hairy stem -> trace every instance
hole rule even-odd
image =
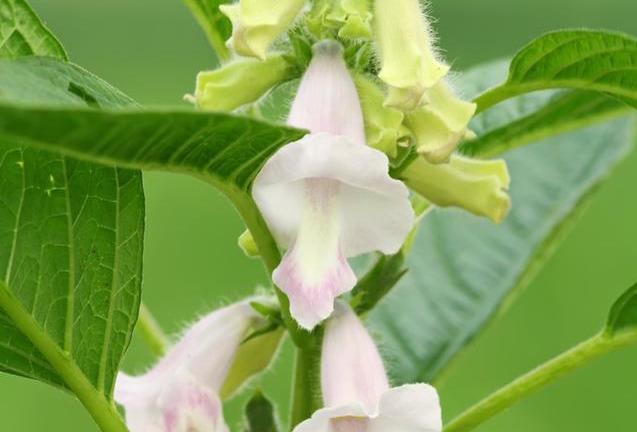
[[[454,419],[444,428],[444,432],[462,432],[471,430],[497,414],[510,407],[533,392],[560,377],[590,362],[600,356],[637,341],[637,332],[632,332],[612,337],[605,333],[601,333],[589,339],[522,376],[481,401]]]
[[[170,340],[161,327],[146,305],[142,303],[140,307],[140,312],[138,320],[138,327],[143,339],[153,353],[158,357],[162,357],[170,346]]]
[[[292,399],[290,419],[290,430],[303,421],[311,416],[315,411],[321,407],[320,395],[317,389],[320,378],[320,338],[314,338],[313,344],[305,348],[298,348],[296,351],[293,388],[292,389]]]

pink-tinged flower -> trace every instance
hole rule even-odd
[[[413,225],[413,215],[406,186],[388,176],[388,159],[383,153],[366,145],[362,113],[356,88],[343,60],[341,46],[334,42],[322,42],[315,46],[313,59],[303,78],[287,121],[292,126],[308,129],[310,133],[300,140],[285,146],[269,159],[254,182],[253,197],[279,244],[288,250],[273,276],[273,281],[289,296],[292,315],[303,328],[311,329],[332,313],[335,297],[352,289],[356,282],[356,278],[346,258],[374,251],[390,254],[398,251]]]
[[[262,320],[247,302],[241,302],[215,311],[194,324],[174,347],[146,374],[134,377],[122,373],[118,375],[115,388],[115,400],[124,407],[127,425],[131,432],[228,432],[224,421],[220,397],[228,380],[236,382],[236,377],[229,377],[234,362],[241,356],[242,342],[250,330]],[[273,352],[270,346],[260,350],[264,357],[270,358]],[[254,359],[258,363],[263,359]]]
[[[394,388],[390,388],[384,367],[376,345],[359,319],[346,304],[338,303],[335,314],[327,323],[324,338],[321,365],[321,383],[325,407],[315,412],[312,417],[297,426],[293,432],[440,432],[442,428],[441,410],[438,395],[434,388],[426,384],[410,384]]]

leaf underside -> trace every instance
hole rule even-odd
[[[22,0],[0,0],[0,58],[16,58],[31,55],[46,55],[66,60],[66,54],[62,46],[59,42],[42,23],[26,2]]]
[[[110,398],[116,374],[136,321],[140,296],[144,216],[144,201],[140,172],[96,165],[25,146],[22,140],[7,140],[0,137],[0,282],[0,289],[8,290],[0,307],[0,370],[65,387],[64,372],[53,368],[47,359],[48,350],[36,345],[19,330],[3,309],[29,322],[29,333],[43,338],[67,359],[72,369],[84,375],[81,380],[90,383],[96,392]],[[0,98],[6,100],[8,93],[31,93],[24,99],[47,104],[116,109],[135,105],[131,100],[105,83],[93,87],[79,75],[64,85],[53,74],[45,89],[26,71],[23,76],[11,76],[12,83],[0,89]],[[23,0],[0,0],[0,57],[11,58],[34,55],[57,57],[59,66],[64,64],[65,51]],[[34,124],[43,134],[46,126]]]
[[[247,192],[255,175],[268,157],[284,144],[302,137],[305,132],[228,114],[187,111],[147,110],[134,109],[123,111],[58,108],[53,107],[39,108],[26,87],[16,85],[15,77],[29,73],[29,82],[39,83],[39,88],[53,92],[48,86],[54,75],[62,88],[77,80],[76,75],[81,74],[84,80],[81,84],[92,93],[101,86],[94,82],[97,78],[89,76],[76,66],[59,63],[52,59],[39,58],[8,62],[0,61],[0,90],[6,100],[27,102],[27,105],[4,104],[0,96],[0,137],[10,140],[23,140],[33,146],[60,151],[82,158],[104,163],[136,168],[165,170],[190,174],[206,179],[228,193],[231,189]],[[41,126],[34,129],[34,123]]]

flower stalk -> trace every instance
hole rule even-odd
[[[313,412],[320,408],[321,404],[318,388],[320,371],[321,337],[314,337],[309,345],[304,348],[297,348],[295,355],[294,376],[290,420],[290,430],[300,423],[311,416]]]
[[[637,342],[637,332],[633,331],[613,337],[604,332],[600,333],[538,367],[517,379],[476,404],[458,416],[445,426],[444,432],[463,432],[472,430],[492,417],[503,411],[542,387],[578,368],[582,367],[597,358],[627,345]]]

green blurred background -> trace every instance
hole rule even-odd
[[[632,155],[603,187],[568,238],[519,301],[466,351],[441,388],[445,418],[451,417],[470,404],[530,368],[587,337],[600,327],[608,307],[619,293],[637,280],[637,154]],[[143,298],[165,327],[173,332],[198,315],[221,303],[237,299],[266,280],[258,262],[246,260],[234,245],[243,227],[230,205],[207,185],[183,176],[152,173],[146,175],[147,223]],[[215,60],[201,32],[180,0],[31,0],[35,8],[64,43],[73,61],[97,74],[144,104],[180,105],[183,94],[192,91],[196,72],[215,66]],[[458,70],[494,57],[507,56],[542,31],[566,27],[590,27],[620,30],[637,35],[637,2],[633,0],[556,0],[516,1],[494,0],[434,0],[431,7],[440,35],[440,44]],[[637,346],[609,356],[551,385],[478,429],[483,432],[570,431],[637,431]],[[4,375],[0,377],[0,418],[2,431],[98,431],[78,402],[61,392],[35,382]],[[290,349],[287,345],[281,359],[259,384],[285,408],[289,386]],[[137,336],[124,364],[129,372],[141,372],[151,357]],[[232,427],[238,423],[241,398],[227,405],[227,420]]]

